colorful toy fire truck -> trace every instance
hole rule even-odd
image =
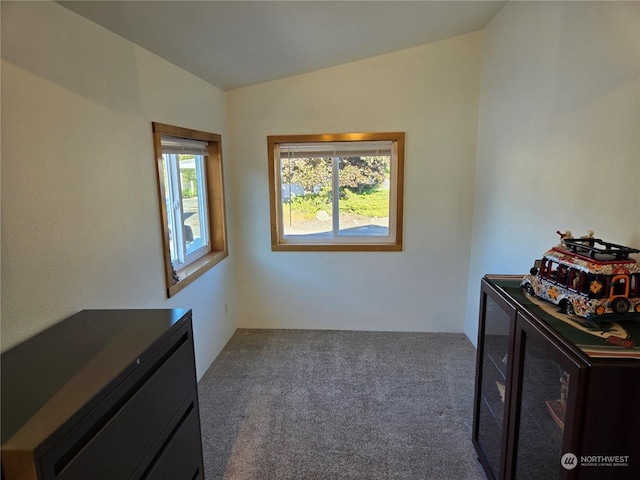
[[[640,265],[628,255],[640,252],[640,250],[611,243],[593,237],[592,232],[588,237],[572,238],[570,234],[561,234],[561,244],[546,251],[542,259],[536,260],[531,272],[523,278],[521,285],[529,295],[536,296],[559,306],[566,314],[579,316],[596,321],[617,321],[629,319],[640,319]]]

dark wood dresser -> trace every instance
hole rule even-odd
[[[526,295],[519,285],[522,276],[487,276],[481,281],[480,317],[478,343],[474,421],[472,440],[489,479],[523,479],[640,480],[640,322],[630,321],[599,324],[567,314],[551,303]]]
[[[4,480],[108,480],[131,479],[168,480],[204,478],[193,342],[191,310],[86,310],[72,316],[5,352],[1,357],[1,402],[2,474]]]

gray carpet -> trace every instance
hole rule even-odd
[[[416,479],[458,480],[486,479],[471,443],[473,391],[475,368],[475,349],[463,334],[452,334],[288,330],[255,330],[239,329],[198,384],[202,425],[205,479],[245,480]]]

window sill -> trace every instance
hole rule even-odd
[[[181,279],[168,288],[167,293],[169,297],[172,297],[205,273],[229,255],[227,250],[215,251],[207,254],[177,272],[179,279]]]
[[[361,244],[350,243],[338,244],[317,244],[289,243],[272,244],[272,251],[352,251],[350,252],[359,251],[367,252],[380,251],[389,251],[398,252],[403,250],[402,244],[387,244],[383,243]]]

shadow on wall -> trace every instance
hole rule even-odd
[[[557,92],[562,94],[553,99],[559,112],[573,111],[598,99],[604,97],[630,82],[637,80],[640,73],[640,31],[638,19],[640,18],[640,2],[611,2],[611,8],[603,8],[600,2],[559,2],[553,7],[560,8],[558,27],[558,78],[560,82]],[[576,55],[576,52],[588,52],[588,55]]]
[[[139,84],[131,80],[138,78],[135,46],[123,39],[119,39],[121,47],[116,55],[103,55],[103,41],[116,46],[113,33],[101,30],[91,23],[54,2],[1,2],[1,25],[2,59],[109,109],[125,113],[140,112]],[[121,2],[114,2],[111,8],[115,10],[124,8]],[[37,41],[29,41],[29,37],[37,37]]]

